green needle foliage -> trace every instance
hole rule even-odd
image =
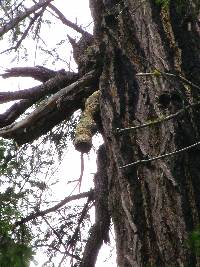
[[[169,1],[171,0],[155,0],[155,3],[158,5],[162,5],[160,6],[167,7],[169,5]]]
[[[30,245],[32,237],[29,228],[23,225],[14,231],[11,229],[13,228],[12,223],[15,219],[20,217],[20,213],[17,207],[18,202],[20,198],[20,194],[15,194],[12,187],[11,189],[10,187],[5,190],[5,192],[0,194],[0,267],[28,267],[31,259],[33,258],[34,253]]]
[[[188,245],[192,252],[199,257],[200,255],[200,226],[199,226],[193,231],[192,231],[189,237],[188,241]]]

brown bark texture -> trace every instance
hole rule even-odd
[[[104,42],[105,51],[103,71],[99,82],[100,96],[100,107],[104,139],[107,153],[107,170],[109,197],[109,207],[115,230],[118,267],[166,266],[199,266],[199,259],[187,245],[187,241],[189,234],[200,222],[200,151],[198,146],[174,155],[157,160],[122,168],[124,165],[182,149],[199,141],[200,126],[198,105],[170,120],[136,130],[118,133],[117,129],[139,125],[174,113],[199,99],[199,91],[197,87],[186,84],[179,77],[184,77],[196,85],[200,85],[200,38],[199,1],[171,1],[167,4],[160,5],[153,0],[141,1],[132,0],[122,1],[106,0],[97,0],[90,3],[95,23],[95,32],[97,41]],[[169,77],[164,73],[173,73],[174,77]],[[149,75],[138,75],[138,73],[149,73]]]
[[[32,68],[15,68],[7,71],[2,77],[29,76],[39,80],[42,84],[33,88],[15,92],[1,92],[0,97],[1,103],[13,100],[20,100],[0,116],[0,137],[13,139],[20,145],[34,140],[46,133],[62,121],[67,120],[79,109],[84,109],[86,98],[90,97],[91,101],[86,106],[79,124],[78,140],[75,144],[83,154],[92,147],[92,136],[97,130],[102,134],[104,141],[98,152],[97,172],[94,178],[94,193],[96,213],[95,223],[91,229],[80,267],[94,267],[97,255],[102,243],[109,241],[108,234],[111,218],[114,225],[116,239],[117,263],[119,267],[177,267],[181,266],[188,267],[200,266],[200,259],[188,244],[189,235],[200,223],[200,124],[199,120],[200,110],[200,4],[198,0],[90,0],[90,7],[94,22],[94,35],[92,36],[64,18],[61,12],[51,5],[50,6],[61,19],[64,24],[79,30],[83,35],[78,43],[70,39],[78,66],[79,73],[60,71],[56,72],[40,66]],[[19,116],[36,102],[40,103],[32,113],[18,121]],[[0,31],[6,32],[24,18],[18,17]],[[61,205],[52,208],[27,217],[24,221],[53,211]],[[48,95],[50,97],[43,102],[43,98]],[[51,1],[40,1],[47,4]]]

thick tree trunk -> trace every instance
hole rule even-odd
[[[182,82],[181,75],[200,86],[200,29],[198,17],[199,1],[174,1],[164,8],[155,4],[154,0],[141,1],[131,0],[117,1],[111,0],[107,1],[97,0],[91,2],[92,11],[96,24],[96,37],[105,43],[105,56],[103,73],[100,80],[100,88],[101,92],[100,103],[104,138],[106,146],[108,162],[107,174],[109,179],[109,204],[116,235],[117,247],[117,259],[119,267],[156,266],[198,266],[199,260],[187,245],[188,234],[200,223],[200,151],[198,146],[194,148],[175,155],[146,163],[120,168],[122,166],[139,160],[146,159],[181,149],[199,141],[200,128],[198,107],[189,109],[173,119],[144,128],[118,134],[116,129],[133,126],[174,113],[197,100],[199,95],[198,88]],[[158,74],[155,69],[163,72],[170,72],[178,75],[173,77]],[[151,74],[138,76],[137,73],[152,73],[156,75]]]

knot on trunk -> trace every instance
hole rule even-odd
[[[78,71],[80,76],[84,75],[86,73],[91,70],[95,69],[100,59],[100,53],[98,45],[95,42],[93,35],[87,33],[82,35],[82,36],[78,42],[74,39],[69,36],[68,37],[73,49],[73,55],[74,59],[78,66]]]

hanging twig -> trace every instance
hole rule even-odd
[[[81,187],[84,171],[84,153],[81,152],[81,157],[80,155],[81,163],[81,171],[80,176],[78,182],[79,180],[79,194],[80,192]]]
[[[178,150],[168,153],[160,155],[157,156],[152,158],[140,160],[124,165],[119,167],[119,169],[128,168],[126,167],[136,166],[140,164],[143,164],[151,162],[157,160],[162,159],[167,157],[172,156],[177,154],[191,149],[199,145],[200,145],[200,141],[197,142],[189,146],[183,148],[179,150]]]

